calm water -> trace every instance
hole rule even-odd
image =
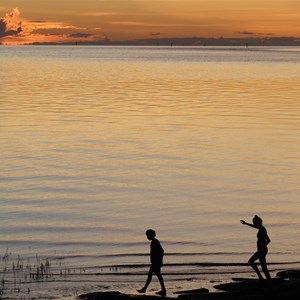
[[[238,224],[240,219],[251,220],[255,213],[262,217],[272,240],[268,261],[276,263],[270,267],[274,275],[283,266],[277,264],[300,261],[300,103],[300,48],[249,48],[109,47],[13,47],[1,46],[0,51],[0,145],[1,149],[0,198],[0,250],[28,260],[36,257],[49,258],[69,266],[86,268],[85,273],[98,273],[95,280],[120,289],[141,287],[147,269],[149,245],[144,234],[146,228],[155,228],[166,252],[165,265],[166,281],[169,288],[179,285],[197,285],[212,272],[226,273],[225,263],[245,263],[256,246],[256,231]],[[231,265],[231,271],[250,274],[249,267]],[[223,274],[222,279],[230,279],[233,275]],[[84,277],[87,282],[93,275]]]

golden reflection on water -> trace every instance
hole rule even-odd
[[[132,241],[138,241],[145,227],[159,227],[164,238],[169,241],[192,241],[200,239],[211,249],[217,250],[221,246],[230,250],[239,239],[242,249],[249,247],[238,224],[240,218],[251,218],[254,213],[262,214],[271,226],[286,218],[295,224],[293,234],[300,233],[300,224],[296,217],[299,210],[300,149],[300,105],[298,100],[300,69],[300,63],[260,61],[259,53],[241,53],[250,56],[243,60],[232,60],[209,59],[209,53],[200,53],[199,60],[152,59],[126,58],[103,53],[111,59],[105,59],[100,55],[91,58],[84,48],[73,60],[71,50],[63,49],[66,53],[55,56],[50,48],[45,48],[43,54],[15,57],[11,60],[0,58],[2,83],[0,92],[1,102],[1,186],[2,210],[5,215],[1,228],[16,227],[16,233],[3,231],[4,240],[60,240],[57,230],[47,231],[47,227],[95,225],[106,227],[100,241],[117,241],[121,244],[129,238],[112,229],[120,227],[128,231]],[[98,231],[90,229],[88,236],[80,232],[62,234],[66,239],[86,241],[99,240]],[[278,238],[289,240],[294,238],[281,234],[290,226],[288,221],[278,233]],[[32,232],[24,234],[20,229],[23,225],[33,227]],[[34,226],[44,226],[47,236],[35,231]],[[278,248],[285,250],[283,243]],[[217,245],[214,237],[219,236]],[[230,227],[237,222],[237,228]]]

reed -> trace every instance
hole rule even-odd
[[[24,258],[14,254],[7,249],[6,250],[0,261],[0,278],[1,282],[0,289],[0,293],[2,296],[16,294],[20,296],[15,299],[23,299],[23,295],[27,295],[24,299],[31,299],[31,284],[38,283],[66,280],[68,275],[81,274],[85,271],[83,268],[74,269],[68,268],[65,263],[57,259],[44,258],[37,254],[35,256]]]

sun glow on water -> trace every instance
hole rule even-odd
[[[254,48],[247,51],[241,48],[215,48],[79,47],[0,47],[1,74],[3,79],[0,91],[1,139],[1,227],[1,246],[21,255],[36,255],[71,257],[69,262],[75,266],[147,263],[147,259],[143,255],[129,256],[148,252],[148,245],[144,235],[145,228],[155,227],[168,254],[167,263],[184,263],[183,268],[189,270],[189,262],[215,261],[246,262],[250,254],[255,248],[255,231],[246,231],[239,223],[239,219],[251,219],[254,214],[262,215],[272,240],[269,261],[298,261],[299,205],[299,149],[300,145],[299,92],[299,50]]]

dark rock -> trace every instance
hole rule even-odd
[[[161,298],[168,300],[168,299],[172,299],[172,298],[150,295],[151,296],[145,295],[133,295],[125,294],[118,292],[93,292],[95,293],[90,293],[82,295],[81,295],[77,298],[84,300],[157,300]]]
[[[256,289],[275,287],[273,286],[278,286],[283,282],[283,278],[274,278],[276,279],[266,280],[260,280],[256,279],[256,280],[251,279],[247,280],[247,279],[242,281],[240,280],[236,282],[227,283],[225,284],[221,284],[214,286],[216,289],[226,291],[232,291],[248,289],[248,290],[253,289],[258,290]]]
[[[300,270],[285,270],[287,271],[282,271],[277,273],[277,276],[283,278],[300,278]]]
[[[199,288],[201,289],[186,290],[175,292],[173,293],[176,294],[193,294],[208,293],[209,291],[208,289],[204,288]]]

